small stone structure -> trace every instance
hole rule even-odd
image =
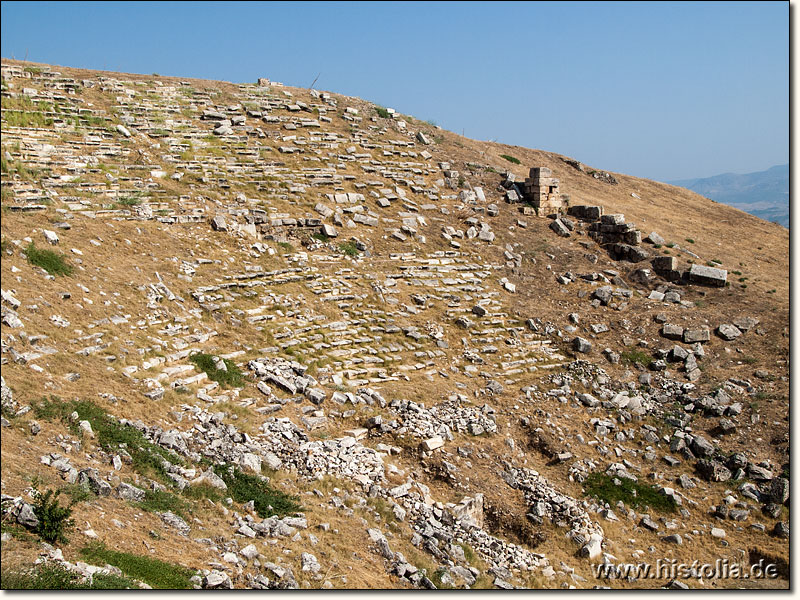
[[[616,260],[624,259],[633,262],[640,262],[649,258],[649,253],[640,246],[642,239],[641,232],[635,228],[634,223],[626,223],[623,214],[603,214],[602,206],[574,206],[569,208],[568,214],[581,220],[589,222],[589,236],[607,249],[610,255]]]
[[[559,179],[553,177],[551,169],[544,167],[534,167],[530,169],[529,176],[525,181],[524,186],[525,197],[532,205],[540,216],[549,212],[557,212],[563,207],[563,203],[559,190]]]

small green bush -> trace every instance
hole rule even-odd
[[[235,501],[245,503],[252,500],[257,514],[263,518],[278,515],[295,514],[303,509],[299,504],[299,498],[295,497],[273,488],[263,479],[256,475],[245,473],[234,466],[215,466],[214,471],[227,484],[228,492]]]
[[[510,162],[514,164],[521,164],[520,160],[512,156],[503,154],[504,155],[500,155],[501,157]]]
[[[74,526],[74,522],[70,517],[72,513],[72,504],[65,506],[60,505],[58,498],[63,491],[49,489],[42,493],[34,487],[32,494],[34,499],[33,510],[39,521],[35,531],[42,539],[50,543],[59,542],[63,543],[67,542],[66,532]]]
[[[56,253],[50,250],[37,249],[32,241],[26,248],[25,252],[29,263],[45,270],[51,275],[56,276],[64,275],[68,276],[72,274],[73,270],[72,266],[65,262],[64,256]]]
[[[695,240],[691,238],[686,238],[686,240],[689,244],[690,243],[694,244],[695,242]]]
[[[48,128],[53,126],[53,120],[40,112],[11,111],[7,111],[3,113],[3,118],[7,124],[12,127],[31,128]]]
[[[212,355],[203,353],[197,353],[190,356],[189,360],[195,364],[198,368],[206,373],[210,379],[226,387],[243,387],[245,382],[244,376],[235,363],[227,359],[222,359],[225,365],[227,370],[219,369],[215,366]]]
[[[652,509],[661,512],[674,512],[678,509],[674,500],[669,496],[662,494],[653,486],[644,484],[625,478],[615,478],[620,482],[620,486],[614,483],[614,478],[599,472],[595,472],[590,474],[584,483],[585,492],[587,496],[592,496],[613,506],[620,500],[630,507],[636,509],[640,507],[648,506]]]
[[[101,543],[93,543],[81,549],[80,554],[87,561],[98,564],[109,564],[119,568],[127,576],[142,581],[155,588],[162,589],[192,589],[191,577],[195,574],[193,570],[153,558],[109,549]]]
[[[391,115],[386,108],[377,105],[374,107],[378,116],[382,118],[391,118]]]
[[[71,498],[71,504],[78,504],[76,503],[87,501],[94,498],[95,494],[84,484],[72,483],[74,484],[69,484],[63,488],[65,493]]]
[[[621,353],[621,359],[628,364],[640,364],[646,367],[650,365],[653,360],[652,356],[641,350],[633,349]]]
[[[165,512],[169,511],[185,519],[190,509],[189,504],[178,496],[169,492],[154,490],[145,490],[145,499],[141,502],[135,503],[135,506],[148,512]]]
[[[39,542],[38,538],[23,526],[17,523],[13,523],[9,521],[0,523],[0,529],[3,533],[7,533],[18,540],[35,543]]]
[[[96,436],[98,445],[107,452],[113,453],[124,450],[131,456],[133,469],[143,475],[155,477],[166,483],[173,483],[166,475],[166,462],[184,464],[183,458],[147,440],[139,430],[128,424],[124,425],[108,414],[100,407],[90,401],[77,400],[65,402],[53,396],[31,404],[35,417],[47,420],[59,419],[69,422],[71,428],[74,433],[78,433],[77,422],[81,420],[88,420]],[[78,413],[78,421],[71,420],[70,416],[73,411]]]
[[[110,574],[95,573],[91,578],[91,583],[76,572],[72,572],[62,565],[57,563],[46,563],[37,566],[30,570],[22,572],[3,571],[0,586],[5,590],[105,590],[128,589],[139,589],[137,585],[129,579]]]
[[[345,255],[353,257],[358,255],[359,251],[354,241],[348,241],[339,244],[339,248]]]
[[[224,497],[224,492],[221,490],[207,483],[199,483],[201,484],[190,485],[184,488],[182,495],[191,500],[195,500],[209,499],[215,502],[221,501]]]

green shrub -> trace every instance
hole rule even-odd
[[[65,262],[64,256],[56,253],[50,250],[45,250],[37,249],[32,241],[25,249],[28,262],[45,270],[51,275],[55,276],[64,275],[68,276],[72,274],[73,270],[72,266]]]
[[[53,120],[40,112],[10,111],[3,112],[3,118],[7,125],[13,127],[30,128],[48,128],[53,126]]]
[[[646,367],[652,363],[653,359],[649,354],[642,350],[633,349],[621,353],[621,359],[628,364],[640,364]]]
[[[35,531],[41,538],[50,543],[59,542],[63,543],[67,542],[66,531],[74,527],[74,522],[70,518],[72,511],[72,503],[68,506],[61,506],[58,500],[62,490],[53,491],[49,489],[42,493],[34,487],[32,494],[34,499],[33,510],[39,521]]]
[[[500,155],[501,157],[510,162],[514,164],[521,164],[520,160],[512,156],[503,154],[504,155]]]
[[[124,450],[131,456],[133,469],[143,475],[158,477],[162,482],[173,483],[166,475],[165,462],[184,464],[183,460],[177,455],[147,440],[139,430],[128,424],[124,425],[108,414],[100,407],[90,401],[75,400],[66,402],[54,397],[30,403],[36,417],[48,420],[60,419],[68,422],[74,434],[78,432],[77,423],[81,420],[88,420],[95,434],[98,445],[107,452],[112,453]],[[78,421],[72,421],[69,417],[74,410],[78,415]]]
[[[3,533],[7,533],[19,540],[34,543],[39,543],[39,538],[30,532],[23,526],[17,523],[13,523],[9,521],[0,523],[0,529]]]
[[[378,116],[382,118],[391,118],[391,115],[386,108],[376,105],[374,108]]]
[[[396,521],[396,517],[389,503],[385,499],[378,497],[373,498],[368,498],[367,502],[380,516],[383,522],[388,524]]]
[[[74,484],[69,484],[63,488],[65,493],[71,498],[71,504],[75,504],[92,499],[95,495],[88,487],[89,486],[83,484],[73,483]]]
[[[695,240],[691,238],[686,238],[686,240],[689,244],[690,243],[694,244],[695,242]]]
[[[678,509],[675,501],[669,496],[662,494],[653,486],[636,482],[626,478],[616,478],[621,484],[616,485],[613,478],[602,473],[596,472],[590,474],[584,483],[585,494],[596,498],[613,506],[620,501],[624,502],[627,506],[637,509],[648,505],[652,509],[661,512],[674,512]]]
[[[245,382],[244,377],[240,369],[231,361],[227,359],[222,359],[225,365],[227,370],[220,369],[215,366],[212,355],[203,353],[197,353],[189,356],[189,360],[195,364],[198,368],[206,373],[210,379],[226,387],[243,387]]]
[[[359,251],[354,241],[348,241],[339,244],[339,248],[345,255],[353,257],[358,255]]]
[[[59,563],[45,563],[23,572],[3,571],[0,586],[5,590],[105,590],[128,589],[139,589],[135,583],[127,578],[109,574],[95,573],[91,578],[91,582],[75,572],[69,570]]]
[[[136,507],[149,512],[165,512],[169,511],[185,519],[190,508],[189,504],[178,496],[169,492],[154,490],[145,490],[145,499],[141,502],[134,503]]]
[[[200,483],[185,487],[182,493],[183,496],[191,500],[196,500],[209,499],[215,502],[221,501],[224,497],[224,492],[221,490],[207,483]]]
[[[192,589],[191,577],[195,574],[193,570],[153,558],[109,549],[100,543],[93,543],[81,549],[80,553],[83,558],[91,563],[104,564],[109,564],[119,568],[127,576],[142,581],[155,588],[164,589]]]
[[[234,466],[215,466],[214,471],[227,484],[228,492],[235,501],[245,503],[252,500],[257,514],[263,518],[278,515],[292,514],[303,510],[299,503],[299,498],[295,497],[273,488],[263,479],[256,475],[245,473]]]

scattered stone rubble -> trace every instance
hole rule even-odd
[[[474,185],[470,173],[488,167],[467,163],[435,162],[436,138],[390,112],[387,120],[314,89],[300,97],[263,78],[237,87],[237,104],[184,82],[73,79],[48,69],[31,71],[3,64],[4,98],[22,95],[40,103],[53,128],[2,127],[9,159],[50,171],[33,184],[15,176],[8,183],[13,213],[54,209],[59,221],[12,242],[8,256],[21,253],[30,239],[68,253],[79,270],[90,267],[92,248],[136,247],[136,240],[118,241],[114,227],[123,221],[190,243],[191,255],[159,259],[144,244],[138,251],[133,285],[142,306],[127,306],[100,278],[63,283],[62,306],[22,297],[11,277],[2,291],[3,363],[45,376],[48,356],[69,352],[76,358],[66,381],[78,381],[86,363],[97,361],[109,373],[120,372],[137,390],[135,399],[99,394],[105,402],[149,404],[173,393],[185,394],[173,415],[178,424],[160,426],[121,418],[171,457],[158,458],[175,490],[204,484],[227,489],[210,465],[234,465],[245,472],[289,471],[312,484],[327,475],[357,484],[347,498],[341,493],[313,495],[351,516],[379,497],[412,532],[411,544],[441,564],[440,582],[455,587],[469,587],[488,574],[497,588],[510,588],[527,573],[557,576],[547,557],[492,534],[484,521],[484,496],[471,490],[458,504],[437,502],[419,472],[398,467],[400,457],[421,456],[424,473],[440,459],[445,480],[458,487],[476,459],[469,445],[480,436],[504,440],[507,458],[496,473],[527,505],[529,523],[549,522],[564,530],[577,555],[593,562],[609,550],[601,522],[628,519],[669,543],[690,542],[695,533],[666,533],[678,525],[628,508],[570,498],[530,466],[534,452],[525,456],[507,433],[519,421],[534,447],[572,482],[584,483],[591,472],[637,481],[652,479],[684,511],[698,512],[688,491],[711,481],[731,487],[707,515],[710,523],[738,527],[741,522],[779,538],[789,537],[788,525],[780,520],[790,489],[779,465],[725,449],[726,437],[753,424],[745,407],[761,388],[748,379],[729,379],[711,393],[696,388],[709,345],[734,348],[759,332],[759,319],[744,316],[704,324],[700,319],[654,315],[664,346],[638,345],[653,360],[624,384],[586,360],[568,361],[560,349],[621,362],[620,350],[607,341],[619,324],[573,311],[563,325],[518,313],[509,300],[529,291],[522,263],[531,258],[518,243],[506,242],[500,193],[510,203],[527,202],[524,213],[556,216],[547,226],[557,235],[575,241],[584,232],[613,258],[636,264],[625,278],[615,269],[553,274],[561,285],[590,288],[581,291],[587,309],[622,311],[632,305],[675,309],[692,307],[680,285],[726,286],[727,270],[695,264],[682,273],[674,256],[653,256],[644,244],[665,244],[653,231],[646,237],[621,215],[604,214],[602,206],[571,206],[549,167],[533,167],[524,183],[507,174],[499,190]],[[315,547],[315,530],[306,515],[260,518],[248,507],[227,512],[230,540],[199,539],[200,523],[167,511],[157,514],[165,533],[206,545],[219,562],[210,562],[192,578],[196,589],[300,588],[291,567],[267,561],[260,544],[289,540],[307,542],[296,560],[297,576],[329,586],[331,565]],[[59,434],[38,462],[68,483],[86,487],[100,500],[113,497],[141,503],[148,491],[169,488],[145,477],[121,482],[118,474],[133,460],[124,449],[112,453],[82,450],[96,435],[88,421],[74,420],[80,439]],[[398,541],[389,530],[364,526],[370,550],[383,558],[386,571],[408,585],[433,590],[432,577],[397,551]],[[246,374],[247,389],[225,388],[189,360],[196,352],[209,354],[218,371],[232,362]],[[34,529],[39,521],[24,496],[2,496],[3,518]],[[445,382],[447,394],[411,401],[391,393],[395,381],[422,388],[431,382]],[[32,409],[18,401],[2,377],[3,428]],[[264,333],[266,347],[223,347],[236,327]],[[102,222],[110,236],[89,239],[81,251],[69,231],[84,222]],[[82,99],[80,91],[92,88],[115,98],[114,115]],[[251,434],[238,427],[227,408],[238,404],[258,416]],[[65,562],[56,548],[44,555],[89,578],[101,568]],[[31,315],[41,311],[62,344],[37,331]],[[488,564],[484,574],[466,560],[462,544],[469,545]],[[637,345],[635,327],[622,326],[622,347]],[[194,182],[180,195],[159,183]],[[294,356],[329,359],[314,370]],[[754,521],[759,513],[779,521],[768,529]],[[617,184],[611,173],[588,173],[603,183]],[[562,562],[559,573],[579,584],[578,576]],[[42,423],[32,421],[27,431],[43,439]],[[63,282],[36,270],[44,286]],[[161,260],[178,275],[146,266]],[[693,426],[700,417],[713,425],[707,432]],[[85,320],[88,306],[102,307],[102,313]],[[640,298],[628,281],[652,290]],[[711,528],[709,536],[723,541],[722,527]],[[548,373],[529,386],[527,376]],[[647,419],[659,419],[666,427],[656,428]],[[510,229],[528,228],[520,219]]]

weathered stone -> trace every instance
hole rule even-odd
[[[723,529],[719,528],[712,528],[710,532],[711,536],[720,539],[722,539],[726,537],[726,533]]]
[[[587,353],[591,352],[592,345],[589,341],[585,339],[580,337],[575,337],[572,342],[572,346],[575,351],[581,353]]]
[[[435,436],[422,442],[421,446],[424,450],[428,451],[432,451],[441,447],[445,445],[444,439],[440,436]]]
[[[694,283],[718,287],[724,287],[727,280],[727,271],[722,269],[715,268],[697,264],[693,264],[689,271],[689,280]]]
[[[699,327],[697,328],[690,328],[684,329],[683,336],[683,342],[689,344],[699,342],[706,342],[710,340],[710,332],[708,327]]]
[[[733,325],[737,327],[741,332],[746,332],[754,328],[758,325],[759,321],[758,319],[750,317],[739,317],[733,320]]]
[[[717,334],[723,339],[727,341],[731,341],[737,338],[742,334],[740,330],[733,325],[729,324],[720,324],[717,329]]]
[[[756,481],[769,481],[774,477],[773,473],[769,469],[753,464],[749,464],[747,468],[748,476],[752,479]]]
[[[188,524],[180,517],[169,511],[161,513],[157,513],[165,524],[177,530],[182,536],[188,536],[191,530]]]
[[[228,231],[227,221],[221,216],[216,216],[212,219],[211,224],[212,228],[216,231]]]
[[[700,435],[696,435],[692,438],[691,445],[691,449],[697,456],[704,457],[713,455],[715,451],[714,445],[707,439]]]
[[[304,572],[318,573],[322,568],[317,559],[313,554],[304,551],[301,555],[301,570]]]
[[[785,539],[789,539],[789,525],[782,521],[777,523],[772,530],[772,535],[779,538]]]
[[[654,532],[659,530],[660,526],[648,516],[646,515],[640,520],[639,525],[649,530]]]
[[[704,459],[697,462],[697,467],[698,471],[702,477],[708,481],[717,482],[723,482],[731,479],[731,471],[726,467],[717,461]]]
[[[570,231],[562,221],[561,219],[556,219],[551,222],[550,227],[556,234],[562,237],[570,237]]]
[[[586,544],[582,546],[580,553],[583,557],[590,559],[594,559],[598,557],[602,554],[602,539],[598,536],[592,536]]]
[[[651,232],[644,240],[645,241],[651,243],[655,245],[665,245],[665,240],[659,234],[655,232]]]
[[[141,502],[145,500],[146,495],[145,490],[123,482],[116,488],[116,492],[119,497],[126,500],[136,502]]]
[[[789,480],[782,477],[776,477],[771,482],[769,492],[769,497],[772,502],[779,504],[783,504],[788,501],[790,494],[790,487]]]
[[[22,503],[16,518],[19,524],[32,529],[36,529],[39,525],[39,520],[30,504]]]
[[[203,578],[202,585],[203,589],[233,589],[233,584],[230,578],[226,573],[215,570],[213,570]]]
[[[663,542],[668,543],[679,545],[683,545],[683,540],[680,534],[673,534],[662,537],[661,539]]]

